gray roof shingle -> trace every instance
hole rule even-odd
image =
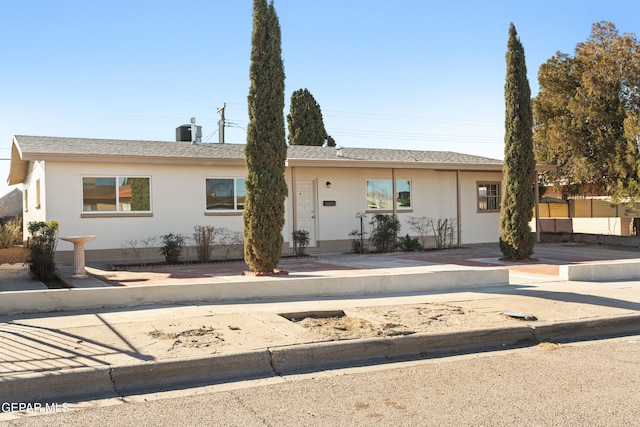
[[[204,143],[193,145],[189,142],[124,140],[54,137],[28,136],[20,135],[15,138],[25,159],[44,158],[54,156],[58,157],[67,155],[71,157],[88,156],[160,157],[170,159],[244,159],[244,144],[226,144]],[[379,162],[393,162],[432,164],[468,164],[493,166],[502,165],[502,160],[447,151],[432,151],[343,147],[341,158],[337,154],[337,149],[333,147],[289,146],[287,157],[289,161],[300,160],[334,161]]]

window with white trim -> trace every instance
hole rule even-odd
[[[396,193],[393,195],[393,181],[388,179],[384,180],[375,179],[366,181],[366,198],[368,210],[393,210],[394,201],[398,210],[411,209],[411,180],[396,180]]]
[[[150,193],[150,177],[83,177],[83,212],[151,212]]]
[[[246,195],[244,178],[206,178],[206,211],[243,211]]]
[[[501,196],[501,184],[496,182],[477,183],[477,189],[478,211],[481,212],[495,212],[500,210]]]

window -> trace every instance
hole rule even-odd
[[[243,211],[246,195],[244,178],[208,178],[206,181],[206,210],[223,211]]]
[[[372,210],[393,210],[393,204],[395,199],[396,209],[411,209],[411,180],[396,180],[396,193],[394,198],[393,193],[393,189],[392,180],[366,180],[366,191],[367,209]]]
[[[494,212],[500,210],[501,196],[501,185],[498,183],[478,183],[478,212]]]
[[[41,192],[40,179],[36,180],[36,209],[40,209],[41,207]]]
[[[85,177],[83,180],[83,212],[148,212],[151,210],[150,199],[150,178],[140,177]]]

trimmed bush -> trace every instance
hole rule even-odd
[[[55,270],[54,256],[57,244],[57,238],[59,226],[58,221],[50,221],[46,222],[40,221],[28,223],[28,230],[31,236],[31,243],[29,261],[30,276],[34,279],[47,283],[56,281]]]
[[[178,234],[169,233],[161,236],[162,244],[160,251],[163,256],[164,256],[167,263],[178,263],[184,249],[185,243],[185,236]]]
[[[375,247],[377,252],[389,252],[395,249],[397,245],[396,236],[400,229],[400,224],[397,218],[389,215],[380,214],[376,214],[370,222],[372,229],[369,241],[373,247]]]
[[[301,256],[305,255],[305,251],[308,246],[310,241],[309,234],[308,230],[296,230],[292,232],[292,237],[294,244],[294,252],[296,256]]]

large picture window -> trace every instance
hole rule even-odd
[[[477,183],[478,193],[478,212],[494,212],[500,210],[501,196],[501,187],[500,183]]]
[[[367,210],[392,210],[395,202],[397,209],[411,209],[411,180],[396,180],[396,192],[394,196],[393,191],[392,180],[367,180],[366,185]]]
[[[244,178],[210,178],[206,180],[206,209],[216,211],[243,211],[246,195]]]
[[[83,177],[83,212],[149,212],[151,209],[150,198],[150,178],[146,177]]]

